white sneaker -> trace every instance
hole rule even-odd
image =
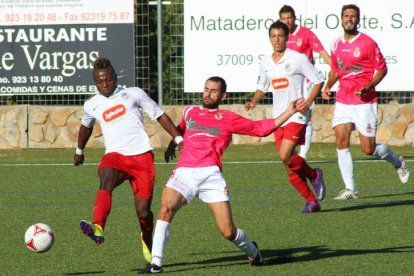
[[[340,192],[338,196],[333,199],[337,200],[345,200],[354,199],[358,199],[357,192],[354,192],[348,189],[347,189],[340,191]]]
[[[406,184],[408,182],[410,173],[405,161],[402,156],[400,156],[401,164],[401,165],[398,169],[397,167],[397,172],[400,179],[401,183]]]

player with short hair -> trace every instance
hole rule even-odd
[[[345,187],[335,199],[341,200],[354,199],[358,198],[353,169],[353,162],[350,149],[350,138],[352,130],[357,129],[359,133],[360,149],[366,154],[391,163],[396,169],[402,183],[407,183],[409,178],[409,170],[402,156],[396,155],[389,147],[384,144],[376,142],[377,122],[377,105],[378,101],[375,88],[383,79],[387,73],[387,66],[384,58],[376,42],[365,34],[358,31],[358,25],[360,21],[360,11],[357,5],[343,5],[341,13],[341,18],[344,34],[333,42],[331,52],[331,73],[326,85],[322,92],[322,97],[328,100],[331,94],[331,89],[338,79],[339,87],[337,92],[332,125],[335,133],[338,158],[338,163]]]
[[[299,53],[286,47],[289,34],[288,28],[285,24],[278,20],[269,27],[269,36],[273,49],[273,53],[264,57],[260,63],[260,70],[257,89],[251,100],[245,103],[245,108],[251,111],[267,92],[272,92],[273,96],[273,116],[276,117],[283,111],[292,99],[300,98],[304,98],[304,85],[305,79],[309,79],[313,85],[309,96],[305,99],[299,102],[298,109],[299,111],[280,127],[274,134],[276,146],[279,156],[287,171],[289,180],[292,185],[297,191],[306,201],[305,206],[302,212],[307,213],[317,212],[321,209],[319,201],[323,200],[326,192],[322,170],[318,168],[313,169],[307,163],[305,159],[295,153],[296,146],[304,144],[306,127],[309,120],[309,107],[319,93],[324,83],[324,78],[316,69],[304,54]],[[307,184],[307,179],[310,180],[315,191],[316,197]]]
[[[163,190],[161,202],[161,207],[155,229],[151,263],[139,273],[157,273],[162,272],[162,264],[165,248],[167,244],[172,220],[181,207],[190,203],[195,196],[206,203],[214,217],[216,225],[223,237],[230,241],[244,252],[248,257],[249,263],[254,266],[262,265],[263,261],[256,243],[251,241],[243,230],[234,225],[229,199],[230,192],[222,173],[222,156],[231,141],[233,134],[242,134],[254,136],[266,136],[274,131],[293,114],[297,111],[295,105],[296,101],[292,101],[285,112],[281,113],[276,119],[269,119],[257,121],[251,121],[231,111],[218,109],[220,102],[226,98],[226,81],[220,77],[210,77],[205,83],[203,95],[203,101],[201,106],[189,106],[185,108],[178,129],[183,133],[184,139],[181,152],[176,166]],[[166,162],[174,158],[176,145],[172,140],[165,153]]]
[[[182,141],[180,134],[171,120],[157,104],[141,89],[136,87],[124,88],[117,85],[117,76],[109,59],[100,56],[93,62],[93,79],[99,93],[84,103],[84,110],[79,131],[77,148],[74,157],[74,165],[81,165],[84,161],[83,151],[92,133],[94,124],[97,120],[101,127],[106,151],[101,160],[98,171],[100,186],[96,196],[93,213],[93,222],[82,220],[80,226],[83,233],[91,238],[95,243],[100,244],[104,242],[104,228],[111,209],[113,190],[125,180],[129,181],[134,195],[135,207],[141,230],[141,239],[144,258],[149,262],[151,257],[150,250],[152,245],[153,215],[151,211],[151,204],[155,179],[154,158],[149,138],[145,130],[142,110],[153,120],[157,119],[161,125],[178,143]]]
[[[303,26],[296,24],[296,17],[294,9],[291,6],[285,5],[279,10],[279,20],[288,26],[289,32],[288,40],[286,44],[287,48],[297,51],[306,55],[311,63],[315,65],[315,61],[313,55],[314,52],[319,54],[328,65],[331,63],[329,54],[325,50],[322,44],[316,35],[309,29]],[[306,159],[310,148],[312,137],[312,126],[311,117],[314,106],[314,102],[313,101],[309,109],[309,121],[306,127],[305,141],[304,144],[299,146],[299,156]],[[304,92],[304,98],[308,97],[312,87],[312,83],[307,79],[304,83],[305,87]]]

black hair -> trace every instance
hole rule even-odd
[[[221,92],[224,93],[226,93],[227,87],[226,81],[222,78],[218,76],[213,76],[207,79],[207,81],[210,81],[220,83],[221,88]]]
[[[115,75],[115,70],[111,63],[109,59],[105,57],[99,57],[94,61],[93,66],[94,71],[97,70],[105,69],[107,68],[111,70],[114,75]]]
[[[358,22],[356,23],[359,23],[360,19],[360,11],[359,7],[354,4],[347,4],[349,5],[345,5],[342,7],[341,14],[341,18],[343,17],[344,13],[344,11],[348,9],[352,9],[356,11],[357,15],[356,14]]]
[[[284,32],[286,37],[290,36],[289,35],[289,30],[286,24],[285,24],[279,20],[276,21],[270,25],[269,30],[269,36],[270,38],[271,30],[274,29],[282,29]]]
[[[288,5],[284,5],[279,11],[279,17],[280,17],[282,13],[291,13],[294,18],[296,18],[295,12],[293,8],[292,7]]]

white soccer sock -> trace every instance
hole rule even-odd
[[[337,149],[338,161],[338,163],[340,170],[346,189],[348,189],[354,192],[356,192],[356,190],[353,171],[353,162],[351,153],[350,148],[345,148],[347,149]]]
[[[249,239],[245,233],[242,229],[237,228],[237,233],[236,238],[231,242],[234,244],[239,248],[248,256],[251,258],[255,258],[257,254],[257,249],[254,245]]]
[[[400,156],[396,155],[387,145],[383,144],[376,144],[375,153],[374,151],[373,156],[379,159],[388,161],[390,163],[394,165],[394,167],[398,168],[401,167],[401,163]]]
[[[300,147],[299,157],[300,155],[305,161],[310,148],[312,137],[312,124],[309,122],[306,128],[305,138],[305,142],[303,146],[302,144]]]
[[[170,223],[165,221],[159,220],[157,220],[156,225],[154,232],[152,250],[151,249],[152,256],[151,263],[161,267],[162,265],[163,253],[169,239]]]

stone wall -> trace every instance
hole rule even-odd
[[[60,107],[23,105],[16,106],[0,106],[0,149],[29,148],[75,148],[77,144],[77,135],[83,110],[81,106],[64,106]],[[414,104],[390,104],[388,105],[380,105],[378,117],[379,125],[377,136],[377,140],[392,145],[414,145]],[[317,105],[313,111],[312,122],[314,131],[313,136],[313,142],[333,143],[335,140],[331,125],[333,105]],[[157,121],[152,121],[145,116],[145,125],[153,147],[164,147],[168,144],[170,137],[161,127]],[[260,105],[250,112],[246,112],[242,105],[222,105],[223,109],[230,109],[246,117],[254,120],[271,117],[271,106]],[[273,135],[262,138],[234,135],[233,144],[264,143],[273,141]],[[96,125],[87,147],[103,147],[102,137],[100,127]],[[176,124],[180,121],[183,106],[164,106],[163,108]],[[359,144],[357,133],[353,132],[352,143]]]

